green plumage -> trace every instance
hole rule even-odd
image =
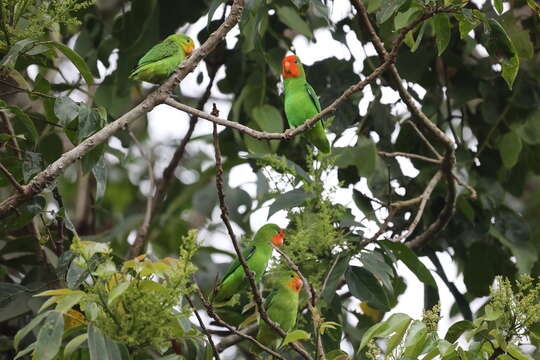
[[[280,228],[274,224],[266,224],[258,230],[249,246],[242,252],[245,259],[250,269],[255,272],[255,280],[259,282],[267,266],[269,260],[272,254],[272,238],[280,233]],[[222,280],[218,285],[217,290],[212,301],[219,303],[228,302],[234,295],[248,286],[248,282],[243,269],[237,257],[230,265]]]
[[[299,77],[288,77],[284,78],[284,88],[285,98],[284,102],[286,116],[291,127],[297,127],[301,125],[307,120],[312,118],[321,111],[321,106],[317,95],[311,85],[307,82],[304,70],[300,61],[296,58],[296,63],[300,71]],[[309,142],[315,146],[321,151],[325,153],[330,153],[330,145],[325,132],[323,121],[318,121],[313,128],[304,133]]]
[[[279,273],[272,291],[266,298],[264,305],[270,319],[275,322],[286,332],[290,331],[296,323],[299,299],[299,288],[295,289],[291,284],[297,275],[291,271],[284,271]],[[259,320],[259,328],[256,339],[264,345],[275,349],[281,344],[282,340],[278,333],[269,326],[264,320]],[[261,349],[254,345],[251,350],[255,353],[260,353]]]
[[[136,68],[129,76],[131,78],[135,80],[144,81],[156,84],[162,83],[175,71],[188,54],[190,54],[194,46],[193,40],[188,36],[181,34],[172,34],[163,41],[153,47],[140,59]]]

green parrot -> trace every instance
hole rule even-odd
[[[255,274],[255,280],[259,282],[267,266],[269,260],[272,254],[272,244],[279,246],[283,245],[284,230],[275,225],[270,223],[265,225],[258,230],[249,246],[243,251],[243,255],[249,267]],[[213,297],[213,301],[218,303],[225,303],[231,299],[234,295],[245,288],[249,285],[242,267],[237,257],[230,265],[225,275],[219,284]]]
[[[194,48],[194,42],[189,36],[181,34],[174,34],[169,36],[164,40],[153,47],[140,59],[136,68],[129,76],[132,79],[158,84],[166,80],[178,67],[187,56],[191,55]]]
[[[296,322],[299,300],[299,294],[303,284],[297,273],[290,271],[280,271],[276,277],[272,292],[265,298],[264,307],[270,319],[278,324],[286,332],[290,331]],[[275,349],[281,344],[282,340],[281,336],[274,330],[261,318],[257,336],[257,340],[266,346]],[[257,354],[262,351],[259,347],[253,345],[251,351]]]
[[[312,118],[321,111],[321,106],[317,95],[311,85],[307,82],[303,66],[298,57],[291,55],[284,58],[282,62],[282,73],[284,80],[284,89],[285,97],[284,101],[285,113],[291,128],[300,126],[307,120]],[[321,152],[330,153],[330,145],[325,132],[323,121],[318,121],[311,129],[305,132],[306,137],[311,144],[318,148]]]

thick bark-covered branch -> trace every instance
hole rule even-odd
[[[231,12],[220,27],[210,35],[207,41],[194,51],[192,55],[182,63],[177,71],[162,85],[150,94],[139,104],[116,120],[107,125],[72,149],[64,153],[61,157],[35,176],[28,184],[23,186],[24,191],[10,196],[0,203],[0,218],[4,217],[7,213],[26,200],[39,193],[54,182],[56,178],[62,174],[68,166],[79,160],[94,148],[108,139],[117,131],[125,127],[149,111],[169,97],[172,91],[187,74],[194,70],[197,65],[210,53],[225,36],[239,21],[244,7],[244,0],[235,0],[232,5]]]

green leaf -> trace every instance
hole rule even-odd
[[[426,267],[418,258],[407,246],[401,243],[397,243],[387,240],[382,240],[380,243],[389,248],[399,260],[401,260],[417,277],[421,281],[426,284],[436,288],[437,286],[436,282],[431,273]]]
[[[83,58],[67,46],[59,42],[48,41],[46,42],[40,43],[47,46],[50,48],[55,48],[62,52],[73,64],[78,70],[88,85],[93,85],[94,81],[93,76],[91,72]]]
[[[292,342],[300,340],[305,340],[310,339],[311,335],[307,332],[303,330],[292,330],[294,331],[288,333],[280,347],[282,347]]]
[[[284,209],[289,209],[293,207],[299,206],[309,199],[313,197],[313,194],[306,193],[299,189],[295,189],[288,192],[284,193],[277,197],[275,201],[271,204],[269,209],[268,218],[278,211]]]
[[[518,127],[515,131],[526,144],[533,145],[540,144],[540,109],[536,109],[531,113],[527,117],[525,123]]]
[[[376,145],[370,137],[359,136],[356,146],[357,150],[356,159],[356,164],[358,171],[358,175],[365,177],[371,177],[375,170],[377,164],[378,156]]]
[[[130,285],[130,281],[125,281],[120,283],[110,291],[107,302],[109,306],[120,296],[128,289]]]
[[[24,39],[19,41],[10,47],[8,53],[4,56],[0,62],[0,67],[14,68],[17,61],[18,57],[34,44],[35,40],[28,39]]]
[[[276,8],[278,17],[285,25],[310,39],[314,37],[308,24],[299,16],[298,12],[294,8],[287,6],[280,6]]]
[[[494,4],[495,8],[499,15],[502,14],[503,10],[503,0],[494,0]]]
[[[35,358],[42,360],[52,360],[56,355],[60,349],[64,327],[64,319],[61,313],[55,311],[50,313],[45,320],[38,334],[34,354]]]
[[[37,153],[28,151],[24,151],[24,158],[22,166],[24,183],[26,183],[35,175],[41,171],[43,163],[41,153]]]
[[[358,351],[360,351],[374,338],[383,338],[387,337],[392,334],[402,334],[409,325],[412,320],[408,315],[401,313],[397,313],[391,315],[388,319],[382,322],[376,324],[369,328],[364,334],[361,341]]]
[[[361,192],[355,189],[353,189],[353,200],[356,205],[366,218],[373,221],[378,221],[371,203],[372,200]]]
[[[16,121],[20,121],[28,131],[28,138],[32,140],[34,144],[37,142],[39,136],[36,128],[33,122],[27,114],[19,108],[15,106],[11,106],[7,105],[4,101],[0,100],[0,108],[7,108],[15,117]]]
[[[254,108],[251,114],[255,122],[260,128],[262,130],[266,132],[272,132],[279,133],[283,131],[283,120],[281,114],[277,108],[271,105],[262,105]],[[270,142],[272,150],[276,151],[279,144],[279,140],[271,140]]]
[[[90,355],[90,360],[122,360],[122,354],[120,349],[118,345],[112,341],[109,337],[103,335],[99,329],[93,325],[90,325],[88,329],[88,344]]]
[[[427,21],[424,21],[421,26],[415,42],[412,48],[411,47],[411,52],[415,52],[418,48],[423,38],[424,33],[428,23]]]
[[[491,56],[496,57],[501,65],[502,69],[502,76],[511,90],[512,86],[519,69],[519,57],[515,48],[511,40],[503,27],[494,19],[490,18],[488,21],[490,28],[489,38],[487,48]]]
[[[92,172],[96,181],[96,200],[101,199],[105,193],[106,186],[107,180],[107,169],[105,160],[103,155],[98,161],[94,167],[92,168]]]
[[[389,310],[389,300],[383,288],[375,277],[369,271],[362,267],[353,266],[349,266],[345,274],[345,278],[352,295],[360,300],[368,302],[369,305],[379,310],[385,311]]]
[[[458,20],[460,35],[460,39],[465,39],[468,35],[469,32],[473,30],[477,26],[482,23],[481,19],[484,14],[477,10],[466,9],[462,9],[460,13],[455,15],[456,19]]]
[[[337,288],[339,284],[339,281],[345,272],[349,263],[350,257],[345,255],[338,255],[339,259],[336,259],[336,264],[328,275],[327,274],[328,279],[322,293],[322,297],[329,305],[335,295]]]
[[[44,312],[35,316],[29,323],[18,331],[15,336],[13,340],[13,348],[18,349],[19,344],[22,339],[32,330],[41,323],[41,321],[53,311],[50,310],[45,312]]]
[[[404,12],[400,12],[395,16],[394,21],[394,30],[399,30],[404,27],[408,25],[410,22],[416,18],[416,16],[422,12],[422,8],[419,6],[412,6]]]
[[[79,116],[79,105],[72,100],[72,99],[67,96],[63,96],[56,99],[54,105],[54,113],[59,120],[59,125],[66,126],[78,116]]]
[[[449,43],[451,35],[451,26],[449,16],[448,14],[438,14],[433,17],[434,32],[435,32],[438,55],[439,57],[443,54]]]
[[[538,254],[535,247],[530,241],[530,232],[529,225],[520,217],[516,214],[507,211],[502,214],[505,218],[499,217],[497,222],[489,228],[489,234],[493,236],[510,249],[516,258],[517,266],[520,273],[530,273],[531,269],[538,258]]]
[[[68,342],[65,347],[64,352],[64,358],[69,359],[72,353],[78,349],[88,338],[88,333],[84,333],[77,336]]]
[[[77,136],[79,142],[93,134],[101,128],[101,123],[99,114],[92,108],[85,104],[81,104],[79,108],[79,115],[78,131]]]
[[[511,131],[502,136],[502,137],[498,144],[498,148],[503,164],[505,168],[510,168],[514,167],[517,163],[522,149],[522,144],[521,139],[516,132]]]
[[[451,325],[449,329],[448,329],[444,339],[449,342],[452,343],[456,342],[462,334],[468,330],[469,330],[475,327],[474,326],[472,322],[467,320],[463,320],[455,323]]]
[[[12,212],[6,217],[0,221],[0,234],[10,232],[18,229],[24,226],[30,222],[35,215],[42,211],[45,206],[45,199],[41,196],[36,196],[31,199],[18,206],[15,211]]]
[[[377,22],[381,24],[385,22],[404,4],[405,4],[407,0],[395,0],[393,1],[382,1],[379,10],[376,14],[376,16]]]
[[[415,360],[420,355],[425,344],[427,339],[428,333],[426,326],[423,322],[418,320],[414,320],[411,324],[408,331],[404,344],[405,350],[403,353],[405,357],[409,357]]]
[[[25,356],[34,350],[36,345],[36,342],[35,342],[31,344],[26,348],[18,353],[17,354],[14,358],[13,360],[16,360]]]
[[[392,279],[394,276],[394,272],[392,267],[386,263],[383,255],[379,252],[375,251],[369,252],[362,252],[360,256],[360,260],[363,266],[380,280],[383,284],[388,290],[392,291],[393,288],[392,283]]]
[[[72,294],[64,296],[61,299],[58,303],[55,309],[55,311],[62,313],[64,313],[80,302],[82,298],[87,294],[83,293],[75,293],[77,294]]]

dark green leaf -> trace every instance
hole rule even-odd
[[[514,167],[517,163],[522,149],[522,143],[520,138],[516,132],[511,131],[505,134],[501,139],[498,144],[498,148],[503,164],[506,168],[510,168]]]
[[[369,305],[379,310],[385,311],[389,310],[389,301],[387,296],[382,287],[374,276],[363,267],[349,266],[345,274],[345,278],[352,295],[360,300],[368,302]]]
[[[97,112],[86,104],[81,104],[79,108],[79,119],[78,132],[77,136],[79,142],[91,135],[101,128],[101,118]]]
[[[58,42],[49,41],[41,43],[51,48],[55,48],[62,52],[75,66],[82,76],[88,85],[92,85],[94,83],[93,76],[91,72],[83,58],[67,46],[63,44]]]
[[[28,39],[24,39],[19,41],[9,48],[8,53],[4,56],[0,62],[0,67],[6,67],[11,68],[15,67],[15,65],[20,54],[23,53],[35,43],[35,40]]]
[[[285,24],[292,29],[305,36],[312,39],[313,35],[309,26],[299,15],[296,9],[288,6],[280,6],[276,8],[277,14],[280,20]]]
[[[283,209],[290,209],[293,207],[299,206],[305,202],[308,199],[312,198],[314,196],[312,194],[306,193],[299,189],[295,189],[288,192],[284,193],[277,197],[275,201],[270,205],[269,211],[268,218],[272,216],[276,212]]]
[[[330,274],[327,275],[328,279],[322,293],[322,297],[329,305],[334,297],[340,280],[347,269],[350,258],[349,256],[342,255],[338,255],[338,258],[334,261],[336,261],[336,265],[331,270]]]
[[[502,14],[503,10],[503,0],[494,0],[494,4],[496,11],[500,14],[498,15]]]
[[[487,47],[490,54],[498,59],[502,68],[502,76],[511,90],[519,69],[519,57],[515,48],[511,40],[502,26],[494,19],[490,18],[488,21],[490,26],[490,36]]]
[[[356,166],[357,166],[359,175],[365,177],[371,177],[375,170],[378,158],[377,149],[375,143],[370,138],[359,136],[356,146],[357,150]]]
[[[387,21],[402,5],[406,3],[407,0],[396,0],[394,1],[382,1],[379,11],[376,14],[377,22],[379,23],[383,23]]]
[[[42,160],[41,153],[38,153],[27,151],[24,154],[24,159],[22,168],[24,181],[26,183],[36,174],[42,170],[43,161]]]
[[[474,326],[471,321],[463,320],[455,323],[451,325],[447,332],[445,336],[445,340],[446,340],[451,343],[452,343],[456,342],[463,333],[470,329],[474,328]]]
[[[59,124],[63,126],[67,125],[79,115],[79,105],[70,98],[66,96],[57,98],[54,104],[54,112],[56,116],[59,120]]]
[[[400,260],[416,275],[419,280],[428,285],[432,286],[436,288],[437,286],[436,282],[431,273],[412,251],[405,245],[401,243],[398,243],[387,240],[380,241],[386,247],[390,248],[396,257]]]
[[[516,132],[524,142],[530,145],[540,144],[540,109],[537,109],[527,116],[525,123],[515,130]]]
[[[451,26],[448,14],[438,14],[433,17],[434,32],[436,36],[436,40],[438,51],[438,56],[441,56],[443,54],[449,43],[451,35]]]
[[[24,226],[30,222],[36,214],[38,214],[44,208],[45,204],[45,199],[41,196],[37,196],[22,204],[16,208],[16,211],[12,211],[9,215],[0,221],[0,234],[4,233],[8,233],[12,231],[16,230]]]

